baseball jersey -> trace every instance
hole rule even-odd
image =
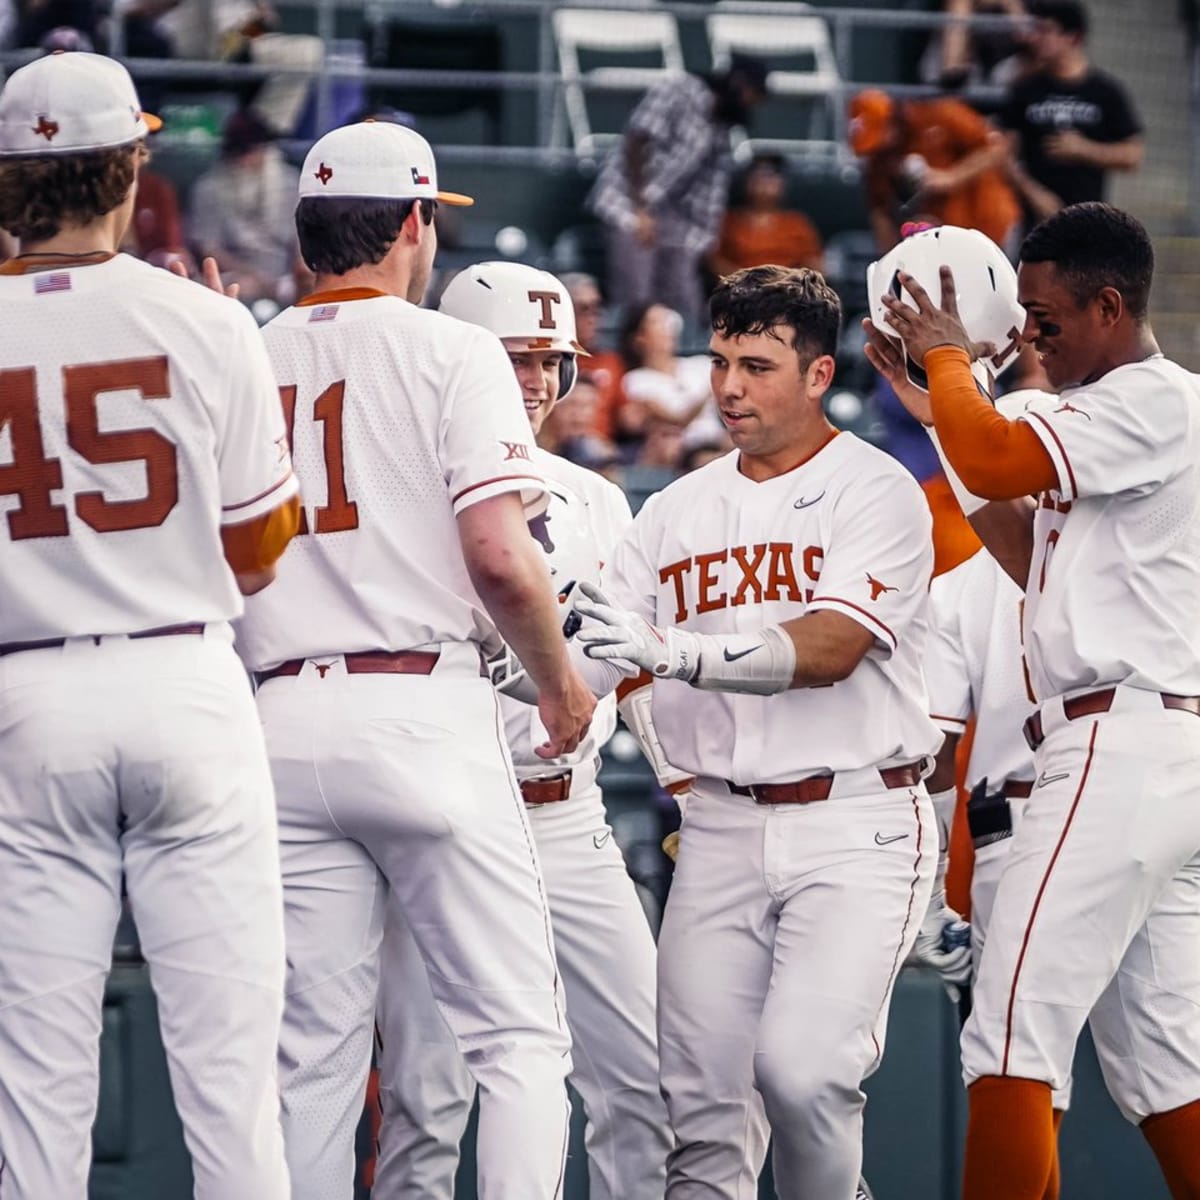
[[[1114,369],[1092,384],[1063,390],[1057,403],[1021,416],[1038,435],[1054,463],[1059,487],[1039,497],[1034,521],[1034,546],[1024,610],[1024,644],[1034,693],[1040,700],[1079,689],[1118,684],[1183,695],[1200,695],[1200,381],[1173,362],[1159,355]]]
[[[924,663],[932,720],[946,732],[961,735],[972,713],[978,718],[965,780],[968,791],[986,777],[992,791],[1008,779],[1025,781],[1034,779],[1033,756],[1024,739],[1021,725],[1035,707],[1028,695],[1021,652],[1020,614],[1023,598],[1021,590],[984,549],[932,581],[930,592],[930,640]]]
[[[623,491],[598,474],[535,446],[532,457],[546,479],[550,499],[545,513],[530,521],[531,532],[546,553],[552,582],[557,592],[580,579],[599,584],[602,568],[633,518]],[[549,761],[538,757],[534,749],[546,742],[548,735],[535,706],[500,695],[507,741],[519,779],[558,773],[594,757],[613,734],[616,722],[616,699],[611,694],[599,700],[588,732],[574,752]]]
[[[521,495],[532,514],[545,505],[545,485],[532,459],[532,436],[512,367],[498,338],[481,329],[390,295],[371,293],[359,299],[335,291],[284,311],[265,328],[264,335],[280,391],[305,505],[304,519],[272,587],[250,599],[239,634],[239,649],[251,670],[262,670],[291,659],[374,650],[395,651],[452,642],[477,642],[488,654],[499,649],[500,639],[468,575],[454,518],[468,506],[511,491]]]
[[[242,599],[222,551],[221,526],[261,517],[296,493],[278,394],[257,326],[243,305],[123,254],[85,265],[69,258],[19,275],[20,259],[0,274],[0,469],[0,643],[130,633],[183,623],[228,621],[242,612]]]
[[[769,697],[697,690],[679,681],[654,681],[652,716],[668,760],[679,769],[744,784],[792,781],[810,774],[912,761],[936,750],[941,736],[930,720],[921,669],[932,558],[931,517],[917,482],[893,459],[849,433],[840,433],[794,470],[758,483],[739,473],[737,451],[721,457],[649,498],[618,547],[604,582],[611,599],[659,625],[672,625],[706,634],[747,633],[819,610],[834,610],[862,624],[874,637],[874,646],[846,680],[825,687],[794,689]]]

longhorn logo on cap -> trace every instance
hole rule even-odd
[[[333,176],[333,170],[323,162],[321,162],[317,171],[314,172],[314,175],[322,185],[326,185]]]
[[[430,179],[428,175],[421,174],[418,168],[414,166],[411,169],[413,183],[417,185],[429,185]]]
[[[34,133],[44,136],[49,143],[59,131],[59,124],[56,122],[47,118],[45,114],[39,114],[38,124],[32,128]]]

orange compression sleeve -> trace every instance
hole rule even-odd
[[[276,508],[252,520],[222,527],[221,536],[225,558],[235,574],[246,574],[264,570],[275,563],[299,528],[300,512],[300,498],[294,496]]]
[[[969,492],[988,500],[1010,500],[1057,488],[1059,480],[1051,457],[1032,428],[1023,421],[1008,421],[981,395],[970,372],[970,357],[958,346],[938,346],[926,353],[924,364],[928,377],[934,425],[946,456]]]

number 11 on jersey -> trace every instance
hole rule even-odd
[[[327,483],[327,503],[315,509],[315,529],[310,530],[306,509],[302,511],[298,535],[310,533],[323,534],[357,529],[359,524],[357,503],[348,499],[345,470],[345,454],[343,420],[344,410],[345,380],[340,380],[331,384],[318,396],[313,405],[313,419],[323,425],[323,453]],[[284,411],[289,445],[294,450],[294,434],[296,415],[297,389],[295,385],[280,386],[280,396]]]

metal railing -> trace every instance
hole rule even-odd
[[[334,45],[339,10],[351,11],[373,21],[468,16],[482,19],[523,16],[537,18],[537,69],[530,71],[468,71],[376,67],[334,59],[315,69],[202,60],[154,59],[123,56],[124,39],[119,13],[114,17],[110,48],[138,80],[211,82],[215,91],[280,74],[311,77],[315,90],[315,125],[321,131],[332,125],[334,87],[345,80],[371,86],[461,91],[507,91],[534,92],[536,113],[531,140],[525,145],[438,144],[439,157],[447,160],[508,161],[550,165],[578,161],[576,151],[556,138],[556,114],[563,106],[564,78],[559,72],[551,13],[563,5],[552,0],[366,0],[289,0],[288,7],[313,9],[312,31],[328,46]],[[846,101],[856,91],[879,81],[852,79],[853,40],[856,30],[935,31],[959,22],[981,32],[1012,29],[1018,22],[1008,16],[949,16],[940,12],[913,12],[882,8],[806,6],[774,0],[736,0],[718,5],[687,0],[666,0],[651,6],[683,20],[701,21],[715,11],[786,17],[803,15],[823,18],[828,24],[841,80],[831,85],[829,98],[833,127],[829,139],[795,143],[793,157],[845,163],[853,161],[844,142]],[[589,92],[621,92],[630,90],[619,71],[608,71],[602,80],[582,78],[574,84]],[[645,0],[587,0],[571,7],[611,10],[618,21],[621,12],[651,7]],[[8,70],[39,55],[35,50],[0,53],[0,65]],[[887,83],[887,90],[897,95],[923,95],[935,90],[925,85]],[[1000,98],[998,89],[982,87],[968,91],[966,98],[989,103]]]

